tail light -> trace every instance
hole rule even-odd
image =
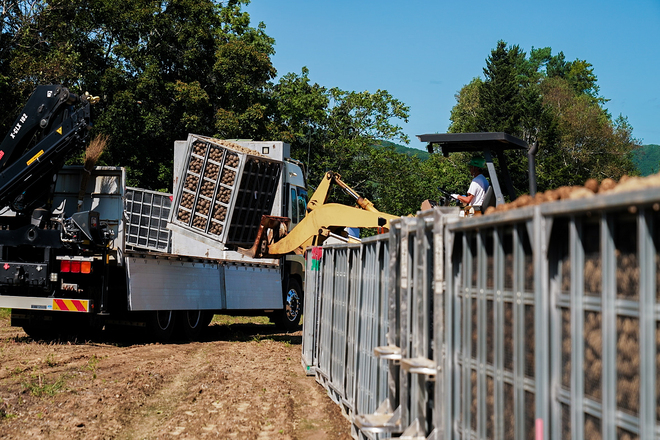
[[[76,273],[87,274],[91,273],[92,269],[92,258],[87,259],[82,257],[56,257],[60,262],[60,273]]]

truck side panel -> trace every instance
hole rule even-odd
[[[226,305],[224,283],[224,271],[221,265],[209,263],[180,261],[163,259],[127,257],[126,262],[128,274],[128,298],[129,310],[134,311],[161,310],[203,310],[224,309]]]
[[[233,264],[220,264],[209,262],[195,262],[130,256],[125,259],[128,273],[128,298],[129,310],[134,311],[163,310],[256,310],[281,309],[283,304],[280,268],[276,266],[264,266]]]
[[[281,309],[283,305],[281,278],[279,267],[247,266],[239,265],[233,266],[229,265],[225,267],[225,280],[227,292],[227,309]]]

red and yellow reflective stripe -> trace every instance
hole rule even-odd
[[[60,311],[89,312],[89,300],[62,299],[53,299],[53,310]]]

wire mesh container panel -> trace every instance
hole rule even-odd
[[[141,249],[164,252],[168,252],[170,248],[170,232],[167,228],[172,202],[172,195],[143,189],[127,187],[126,192],[125,209],[127,221],[126,228],[126,245]]]
[[[553,245],[548,255],[548,288],[552,307],[550,340],[553,360],[550,365],[551,394],[556,396],[552,406],[550,435],[552,439],[574,438],[579,439],[645,439],[658,438],[658,369],[660,365],[657,356],[659,307],[658,302],[658,238],[660,223],[657,203],[630,206],[627,201],[613,198],[614,203],[606,209],[591,210],[577,209],[569,214],[555,215],[548,236]]]
[[[448,284],[449,294],[445,301],[446,307],[454,308],[453,324],[447,328],[446,338],[454,338],[453,353],[449,355],[456,360],[452,390],[458,395],[454,400],[453,411],[448,413],[455,428],[453,435],[458,438],[528,438],[529,429],[534,427],[536,415],[534,409],[536,387],[535,370],[535,271],[533,253],[533,241],[528,226],[534,211],[528,210],[515,221],[490,223],[487,218],[469,223],[456,222],[448,225],[449,239],[453,246],[447,248],[450,276]]]
[[[302,363],[308,376],[315,374],[315,367],[318,363],[318,348],[319,314],[320,300],[322,293],[322,279],[321,262],[323,255],[323,249],[320,247],[310,247],[305,252],[305,295],[303,317]]]
[[[379,404],[387,397],[387,361],[377,358],[374,353],[374,349],[378,346],[386,345],[387,321],[387,310],[388,256],[388,236],[381,236],[363,240],[362,248],[360,289],[357,310],[359,317],[356,324],[357,341],[356,346],[356,360],[355,364],[356,374],[354,401],[356,414],[371,414],[377,409]]]

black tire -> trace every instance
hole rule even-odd
[[[148,330],[151,338],[159,342],[167,342],[171,339],[176,323],[176,317],[177,313],[173,311],[155,311],[149,313],[147,324]]]
[[[47,341],[52,340],[57,338],[58,334],[51,329],[43,326],[31,325],[27,325],[23,327],[24,332],[32,339],[36,341]]]
[[[283,293],[284,307],[281,311],[277,313],[276,325],[279,329],[287,331],[295,331],[299,328],[303,310],[303,292],[299,283],[296,279],[290,278],[287,283],[287,288]]]
[[[181,331],[183,338],[189,341],[194,341],[198,339],[211,320],[213,315],[206,311],[194,310],[187,311],[181,311],[179,314],[178,320],[180,324]]]

